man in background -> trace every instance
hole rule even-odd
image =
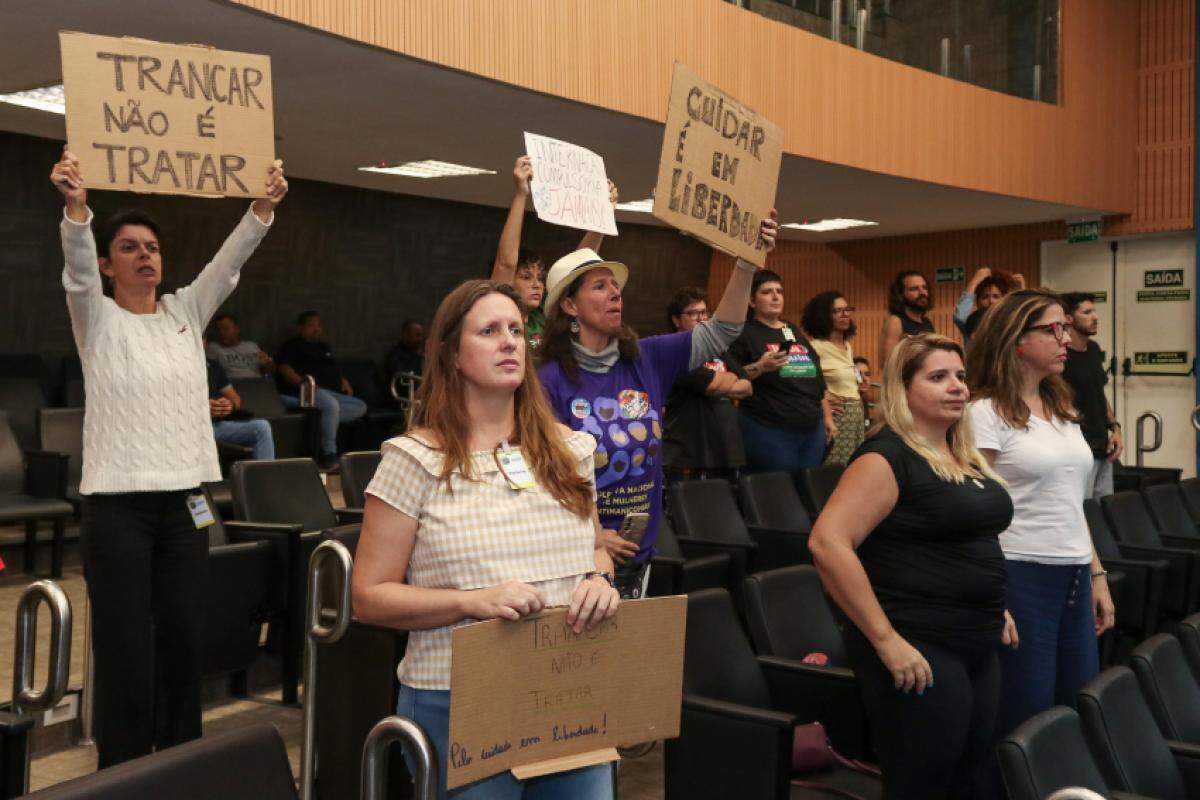
[[[1124,451],[1120,425],[1116,420],[1104,391],[1108,378],[1102,351],[1092,339],[1097,333],[1099,321],[1092,294],[1073,292],[1061,295],[1064,301],[1070,338],[1068,342],[1066,362],[1063,377],[1074,390],[1076,410],[1083,416],[1080,424],[1084,437],[1092,450],[1094,461],[1085,496],[1096,499],[1113,493],[1113,464]]]

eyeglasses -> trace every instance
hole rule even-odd
[[[680,313],[680,316],[684,316],[693,319],[708,319],[710,312],[704,308],[699,310],[685,310]]]
[[[849,315],[855,313],[857,309],[853,306],[845,306],[847,307],[831,308],[831,314],[838,315]]]
[[[1058,340],[1069,337],[1069,330],[1066,322],[1054,322],[1046,324],[1028,326],[1025,330],[1027,332],[1038,330],[1047,333]]]

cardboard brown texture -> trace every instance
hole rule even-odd
[[[453,637],[449,750],[446,763],[447,785],[451,789],[511,769],[526,777],[615,759],[614,747],[674,737],[679,733],[684,638],[686,625],[686,598],[681,596],[623,602],[612,619],[577,636],[566,622],[566,608],[548,610],[515,622],[495,620],[457,628]]]
[[[783,130],[677,62],[674,71],[652,214],[663,221],[724,251],[763,267],[766,255],[758,238],[760,223],[773,209],[782,156]]]
[[[200,196],[264,197],[267,171],[275,157],[271,68],[268,56],[223,51],[200,45],[174,45],[133,38],[118,38],[60,31],[63,78],[65,88],[67,137],[70,149],[78,158],[86,188]]]

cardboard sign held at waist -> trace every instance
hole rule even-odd
[[[514,622],[495,620],[461,627],[454,631],[451,685],[450,731],[446,769],[448,788],[452,789],[510,769],[521,778],[616,759],[612,748],[674,737],[679,733],[686,610],[685,596],[623,602],[614,618],[578,635],[566,623],[566,608],[555,608]]]
[[[265,197],[266,174],[275,157],[271,68],[268,56],[218,50],[200,45],[174,45],[133,38],[119,38],[60,31],[68,145],[78,159],[86,188],[201,196]]]
[[[759,240],[760,223],[768,216],[774,204],[782,156],[783,130],[704,80],[681,63],[675,64],[653,207],[653,216],[721,250],[763,267],[767,255]]]

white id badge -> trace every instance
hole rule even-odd
[[[790,327],[785,325],[782,329],[782,333],[783,337],[786,341],[795,343],[796,339],[795,335]]]
[[[497,459],[502,472],[512,489],[517,490],[526,489],[536,486],[536,481],[519,449],[502,448],[497,453]]]
[[[204,496],[200,494],[188,496],[186,500],[187,506],[192,517],[194,524],[197,529],[202,529],[215,524],[215,519],[212,512],[207,503]]]

